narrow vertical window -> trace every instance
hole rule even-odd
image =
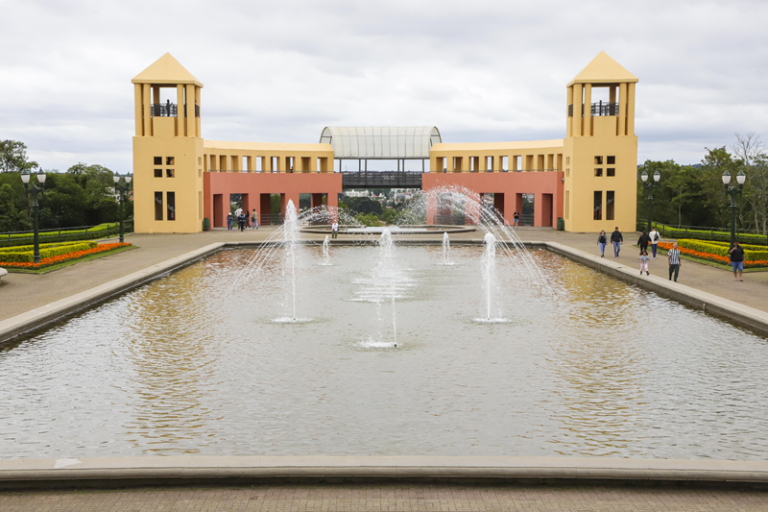
[[[602,220],[602,191],[594,191],[593,208],[593,220]]]
[[[200,220],[202,220],[203,216],[203,192],[199,190],[198,195],[198,215]]]
[[[163,192],[155,192],[155,220],[163,221]]]
[[[570,203],[570,191],[566,190],[565,193],[565,202],[564,215],[565,219],[569,219]]]
[[[606,191],[606,220],[614,220],[615,202],[615,191]]]
[[[176,220],[175,213],[175,192],[167,192],[167,220],[172,221]]]

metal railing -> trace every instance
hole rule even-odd
[[[151,104],[151,117],[177,117],[177,104]]]
[[[605,103],[599,100],[599,102],[591,104],[591,116],[619,116],[619,104],[615,102]],[[570,104],[568,110],[568,116],[573,118],[573,104]],[[581,115],[584,116],[584,103],[582,105]]]
[[[342,172],[342,183],[344,188],[421,188],[422,184],[422,173],[418,171],[413,172],[407,171],[360,171],[356,172]]]
[[[102,225],[60,228],[40,229],[39,234],[40,243],[55,243],[68,241],[89,240],[97,238],[103,238],[115,236],[119,235],[119,222],[112,225]],[[19,231],[17,232],[6,232],[0,233],[0,247],[6,247],[33,244],[34,238],[34,231]],[[133,220],[129,219],[124,222],[125,233],[133,232]]]

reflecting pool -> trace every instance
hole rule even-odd
[[[201,454],[208,455],[418,455],[599,456],[676,458],[765,459],[768,453],[767,339],[544,251],[531,251],[555,295],[521,280],[511,259],[497,258],[491,291],[485,285],[481,247],[452,247],[449,266],[444,264],[444,247],[394,247],[390,265],[382,266],[380,247],[330,247],[327,259],[320,246],[297,250],[293,277],[285,271],[280,248],[243,284],[236,285],[254,250],[226,250],[22,340],[0,346],[0,456],[7,458]],[[294,309],[290,280],[296,282],[296,322],[284,321]],[[478,322],[485,314],[492,294],[494,322]],[[651,272],[665,271],[661,262]]]

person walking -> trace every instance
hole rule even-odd
[[[235,218],[239,218],[243,211],[244,210],[240,207],[239,207],[235,210],[234,214]]]
[[[650,258],[649,257],[647,253],[647,250],[643,249],[640,253],[640,259],[641,263],[640,268],[640,275],[642,275],[644,270],[646,273],[646,275],[649,275],[649,270],[648,263]]]
[[[258,215],[255,208],[254,207],[251,218],[252,222],[252,226],[251,224],[252,229],[258,229]]]
[[[238,218],[238,223],[239,231],[243,232],[245,228],[245,225],[247,217],[246,213],[242,210],[241,210],[239,215]]]
[[[623,236],[618,227],[615,227],[615,231],[611,234],[611,241],[613,245],[615,257],[618,257],[621,249],[621,245],[623,244]]]
[[[605,231],[606,230],[601,230],[598,237],[597,243],[600,249],[601,258],[604,258],[604,254],[605,248],[607,244],[607,235]]]
[[[338,235],[339,229],[338,219],[334,219],[331,226],[332,235],[332,239],[336,239]]]
[[[233,219],[232,214],[228,212],[227,217],[227,226],[228,230],[232,231]]]
[[[660,239],[660,235],[654,226],[649,234],[650,243],[652,250],[652,259],[656,259],[657,249],[657,245]]]
[[[166,105],[166,116],[169,117],[171,116],[171,106],[170,101],[168,98]]]
[[[519,221],[520,217],[518,212],[516,210],[513,215],[513,222],[515,227],[519,225]]]
[[[677,282],[679,271],[681,264],[680,251],[678,248],[678,243],[674,241],[672,248],[668,253],[669,275],[669,280],[672,280],[674,273],[674,281]]]
[[[735,241],[729,250],[729,256],[734,275],[734,278],[736,281],[743,282],[742,276],[743,270],[744,254],[744,250],[740,245],[738,241]]]
[[[650,240],[648,233],[644,230],[641,235],[638,241],[637,245],[639,246],[641,253],[647,250]]]

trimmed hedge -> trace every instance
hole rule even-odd
[[[691,239],[711,241],[716,241],[730,243],[730,231],[719,231],[713,230],[677,228],[654,222],[652,226],[656,228],[663,237],[678,239]],[[737,233],[738,241],[763,246],[768,245],[768,237],[759,234],[747,233]]]
[[[88,240],[112,236],[116,236],[119,232],[119,224],[109,223],[83,229],[74,229],[50,230],[40,231],[39,236],[41,242],[57,243],[71,241]],[[33,233],[5,233],[0,235],[0,247],[6,247],[31,244],[33,240]],[[125,232],[129,233],[133,231],[133,221],[129,220],[124,223]]]
[[[678,246],[681,247],[704,253],[713,254],[727,258],[729,258],[730,243],[702,241],[700,240],[683,239],[678,241]],[[744,250],[746,262],[755,262],[768,260],[768,250],[765,246],[745,245],[741,245]]]
[[[61,244],[42,244],[40,248],[40,255],[41,259],[53,257],[61,255],[95,248],[99,244],[96,242],[87,242],[73,242]],[[5,249],[0,249],[0,262],[13,263],[25,263],[34,261],[34,246],[22,246]]]

